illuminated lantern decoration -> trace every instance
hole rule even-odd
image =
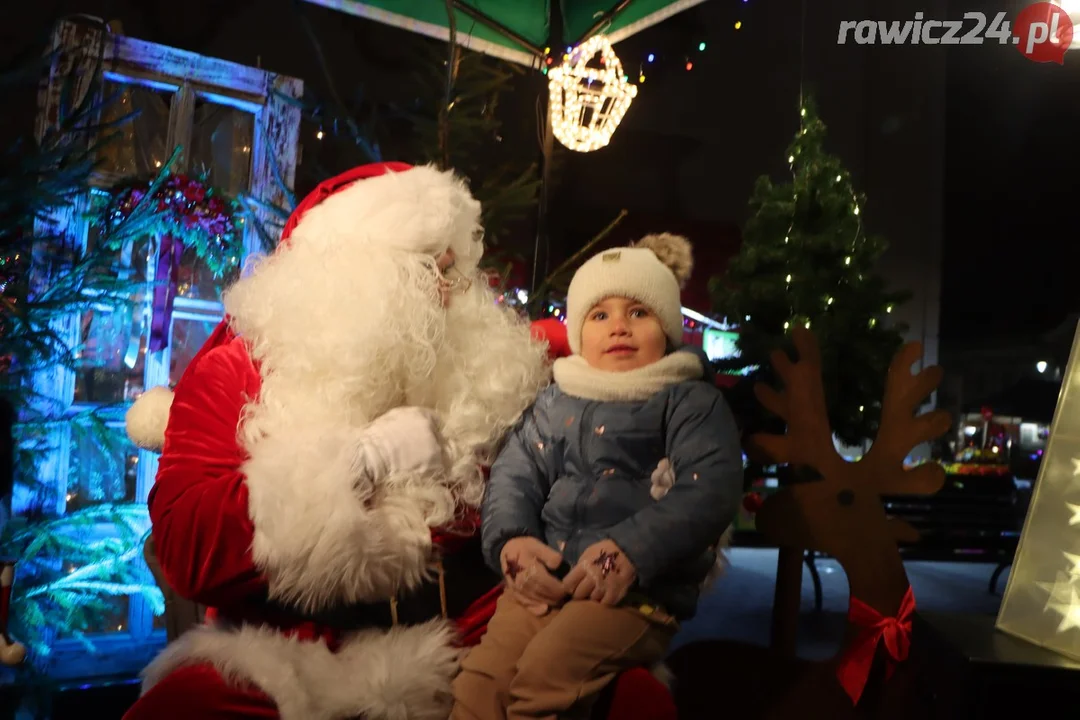
[[[1080,661],[1080,332],[1076,333],[1063,381],[1046,449],[997,621],[998,629],[1076,660]]]
[[[637,93],[637,87],[627,81],[620,62],[607,39],[602,34],[593,37],[569,53],[563,63],[549,71],[550,111],[553,135],[569,149],[581,152],[589,152],[606,146]],[[599,67],[590,67],[589,63],[599,53]]]

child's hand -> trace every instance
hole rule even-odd
[[[622,601],[636,579],[636,569],[619,547],[612,540],[602,540],[587,548],[576,565],[563,581],[563,588],[576,599],[591,599],[607,605],[615,605]]]
[[[558,568],[562,562],[562,555],[536,538],[525,536],[510,539],[502,549],[500,559],[507,585],[523,600],[526,607],[534,611],[537,606],[544,606],[545,612],[548,607],[562,604],[567,594],[562,584],[549,572]]]

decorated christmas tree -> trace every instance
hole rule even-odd
[[[80,347],[66,330],[73,318],[94,307],[120,311],[132,303],[132,284],[117,270],[115,247],[142,236],[162,221],[162,210],[154,198],[167,179],[168,162],[145,196],[130,204],[123,217],[108,225],[94,246],[82,250],[49,220],[65,213],[83,213],[100,150],[115,139],[115,130],[133,118],[129,115],[105,124],[96,124],[113,98],[102,98],[98,81],[78,100],[71,88],[77,80],[74,72],[65,81],[56,125],[47,129],[41,138],[25,137],[0,153],[0,401],[11,410],[13,488],[3,488],[0,511],[0,556],[14,561],[16,580],[9,604],[0,602],[0,624],[10,610],[10,635],[0,634],[0,652],[15,639],[30,646],[32,670],[48,659],[52,641],[59,636],[73,637],[94,648],[82,631],[96,626],[113,610],[115,597],[142,593],[158,614],[164,610],[162,594],[142,570],[141,551],[148,522],[146,505],[101,503],[57,515],[57,487],[42,480],[41,468],[56,451],[57,429],[70,428],[71,442],[96,449],[70,467],[70,478],[94,487],[123,477],[123,468],[116,467],[117,450],[125,441],[123,431],[107,424],[106,409],[72,410],[39,389],[35,379],[58,368],[76,368],[80,362]],[[0,75],[0,85],[37,81],[41,67]]]
[[[711,282],[715,311],[739,325],[738,356],[722,363],[722,369],[750,375],[744,389],[760,379],[775,385],[768,355],[776,348],[790,349],[790,332],[796,326],[811,328],[820,340],[830,422],[838,439],[853,446],[875,436],[888,363],[901,344],[904,326],[893,321],[892,313],[907,295],[888,291],[876,268],[887,246],[885,240],[868,234],[864,222],[865,199],[854,189],[852,178],[839,159],[825,151],[826,128],[809,97],[801,103],[799,130],[786,152],[792,180],[776,184],[766,176],[759,177],[750,201],[750,216],[744,227],[742,248],[723,275]]]

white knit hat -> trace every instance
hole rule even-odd
[[[665,333],[675,347],[681,345],[683,335],[681,305],[681,289],[690,275],[693,267],[692,249],[689,241],[685,237],[664,233],[645,237],[630,247],[613,249],[601,252],[584,263],[574,275],[569,288],[567,300],[567,326],[569,343],[573,353],[580,354],[582,328],[586,314],[598,303],[608,297],[628,297],[644,304],[656,314]]]

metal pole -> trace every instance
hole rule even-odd
[[[524,47],[539,58],[544,56],[543,49],[537,46],[513,31],[474,8],[458,0],[451,0],[454,8],[469,17],[483,24],[514,42]]]
[[[606,25],[612,21],[614,17],[624,10],[631,4],[632,0],[619,0],[619,2],[608,11],[603,14],[582,36],[574,45],[579,45],[587,40],[602,29]]]
[[[554,139],[549,98],[544,98],[544,127],[542,153],[541,183],[539,193],[537,231],[534,246],[532,277],[530,285],[530,298],[538,287],[538,274],[540,270],[542,251],[544,271],[539,280],[546,278],[549,261],[550,249],[548,226],[548,207]]]

